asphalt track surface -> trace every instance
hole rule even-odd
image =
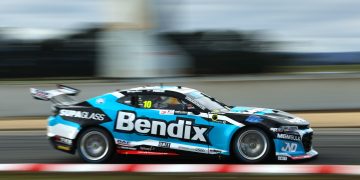
[[[77,155],[71,155],[56,150],[51,147],[45,135],[46,131],[0,131],[0,163],[83,163]],[[319,157],[315,159],[306,161],[294,162],[297,164],[327,164],[360,165],[360,128],[322,128],[320,129],[315,129],[313,145],[315,149],[319,152]],[[111,163],[123,164],[122,163],[130,164],[134,163],[139,164],[151,164],[155,163],[166,164],[196,164],[237,163],[229,159],[205,158],[163,157],[156,157],[135,156],[131,157],[116,157]],[[272,163],[283,163],[281,162],[269,162]]]

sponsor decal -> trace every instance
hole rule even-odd
[[[71,141],[73,140],[62,137],[58,136],[57,136],[53,139],[57,142],[62,143],[68,145],[70,145],[71,146],[73,142]]]
[[[164,148],[170,148],[171,143],[165,142],[159,142],[158,146]]]
[[[173,138],[180,139],[184,141],[197,142],[195,143],[209,144],[208,137],[207,135],[211,128],[211,126],[201,125],[195,124],[193,119],[182,118],[180,117],[174,121],[168,122],[162,120],[150,119],[152,120],[141,118],[136,118],[136,113],[132,112],[119,111],[118,114],[115,125],[115,130],[128,133],[136,133],[143,134],[151,136],[160,137],[168,137]]]
[[[281,149],[281,151],[288,152],[296,152],[297,148],[297,143],[293,143],[285,142],[285,147],[284,145]]]
[[[48,99],[49,95],[49,93],[48,92],[37,89],[35,89],[35,91],[34,96],[40,98],[44,99]]]
[[[299,135],[287,134],[283,134],[279,133],[278,135],[277,133],[277,138],[282,139],[284,139],[296,141],[301,141],[301,137]]]
[[[197,106],[203,110],[207,109],[204,107],[206,106],[204,106],[195,100],[187,96],[184,98]]]
[[[140,146],[139,149],[145,151],[154,151],[155,149],[155,147],[150,147]]]
[[[270,128],[270,130],[276,133],[283,132],[285,131],[281,128]]]
[[[65,109],[61,109],[59,113],[60,116],[63,117],[77,118],[82,119],[95,120],[99,121],[103,121],[105,119],[106,115],[102,113],[91,112],[87,111],[73,110]]]
[[[133,147],[124,146],[120,146],[120,149],[133,150],[137,150],[137,148]]]
[[[297,126],[282,126],[284,127],[276,128],[270,128],[270,130],[276,133],[287,132],[293,132],[299,129],[298,128]]]
[[[160,110],[159,113],[161,115],[174,115],[174,112],[176,111],[172,110]]]
[[[195,152],[206,153],[207,149],[203,148],[199,148],[195,147],[191,148],[193,147],[178,146],[177,149],[187,151]]]
[[[220,154],[222,151],[221,150],[213,149],[209,149],[209,153],[212,154]]]
[[[255,115],[251,115],[245,120],[248,122],[253,123],[257,123],[262,121],[264,119],[260,117]]]
[[[206,149],[200,148],[195,148],[196,153],[197,152],[200,152],[205,153],[206,151]]]
[[[188,112],[186,111],[175,111],[174,114],[177,115],[188,115]]]
[[[216,123],[226,124],[227,122],[224,120],[215,120],[217,121],[212,121]]]
[[[120,139],[116,139],[116,144],[121,145],[129,145],[130,142],[125,140]]]
[[[287,161],[287,157],[285,156],[278,156],[278,158],[277,156],[278,160],[283,161]]]

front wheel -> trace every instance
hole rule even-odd
[[[108,132],[102,129],[98,128],[90,128],[86,130],[80,135],[80,136],[78,140],[78,152],[80,156],[84,161],[92,163],[103,163],[109,160],[112,156],[114,152],[114,144],[112,139],[108,133]]]
[[[269,158],[269,156],[271,149],[271,144],[269,138],[266,133],[262,130],[258,128],[247,128],[236,135],[234,140],[233,143],[233,152],[237,159],[244,162],[249,163],[256,163],[264,161],[264,160]]]

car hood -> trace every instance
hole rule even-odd
[[[297,125],[307,125],[310,123],[309,122],[301,118],[289,113],[282,111],[274,109],[261,108],[253,107],[248,107],[236,106],[238,107],[234,107],[228,112],[231,114],[235,114],[251,116],[257,116],[261,117],[265,119],[270,119],[278,122],[282,124]]]

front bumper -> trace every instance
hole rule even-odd
[[[313,132],[314,131],[310,128],[302,130],[299,129],[294,131],[282,132],[274,132],[275,136],[274,140],[275,150],[275,154],[278,160],[282,161],[295,160],[310,159],[315,157],[319,154],[318,153],[317,151],[313,149],[312,140]]]
[[[282,153],[276,152],[276,154],[277,160],[281,161],[298,160],[303,160],[310,159],[314,158],[318,156],[318,152],[316,150],[312,149],[310,151],[305,153],[304,155],[300,155],[296,156],[287,154],[288,153]]]

